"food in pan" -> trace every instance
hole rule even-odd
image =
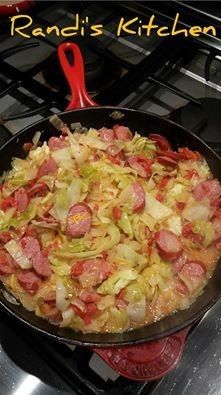
[[[219,181],[213,178],[207,163],[201,154],[186,147],[182,147],[175,151],[164,137],[158,134],[150,134],[147,138],[134,133],[127,126],[115,125],[112,130],[105,127],[87,130],[76,124],[73,134],[68,127],[63,127],[60,137],[52,137],[41,145],[35,140],[34,147],[26,143],[24,149],[30,149],[25,159],[14,158],[10,171],[3,175],[0,196],[0,278],[11,295],[5,294],[10,301],[18,301],[27,309],[61,327],[67,327],[84,332],[121,332],[149,324],[182,309],[188,308],[202,292],[212,274],[221,253],[221,216],[220,205],[221,187]]]

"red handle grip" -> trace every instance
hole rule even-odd
[[[65,76],[71,89],[71,100],[67,108],[67,110],[78,108],[89,107],[98,105],[88,96],[86,91],[85,82],[84,64],[81,52],[77,44],[68,42],[66,42],[61,44],[58,48],[58,55],[61,66]],[[72,53],[74,61],[73,66],[70,62],[67,56],[68,51]]]

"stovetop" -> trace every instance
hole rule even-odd
[[[160,40],[154,36],[150,38],[124,35],[117,40],[114,31],[114,21],[121,16],[133,16],[148,17],[154,12],[162,23],[171,19],[177,11],[182,15],[184,24],[208,20],[212,25],[218,25],[221,16],[220,5],[216,2],[103,2],[45,2],[38,2],[29,13],[33,12],[33,19],[38,26],[45,26],[50,23],[62,26],[71,25],[77,12],[83,18],[88,14],[92,19],[105,24],[104,34],[96,39],[78,38],[78,43],[82,47],[86,68],[86,85],[95,101],[100,104],[118,105],[145,110],[172,119],[198,134],[220,152],[221,142],[220,124],[221,98],[221,40],[217,37],[205,36],[195,40],[168,38]],[[221,364],[221,317],[220,312],[221,302],[219,301],[192,330],[188,337],[182,358],[176,369],[158,382],[137,382],[121,377],[90,350],[78,347],[71,349],[32,332],[0,310],[0,395],[77,394],[157,394],[221,394],[220,374]],[[32,38],[28,40],[9,36],[9,21],[3,18],[0,22],[0,143],[31,123],[63,110],[67,104],[69,95],[68,89],[61,75],[57,61],[56,50],[58,43],[62,42],[63,37]]]

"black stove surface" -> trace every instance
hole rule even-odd
[[[177,109],[170,114],[170,119],[180,124],[188,130],[192,131],[200,137],[210,145],[213,149],[219,153],[221,153],[221,122],[220,118],[221,110],[221,99],[206,97],[198,99],[201,105],[197,105],[193,103],[189,103],[184,106]]]

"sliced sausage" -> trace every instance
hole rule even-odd
[[[51,137],[48,141],[48,145],[51,151],[53,151],[61,149],[69,146],[69,141],[65,139],[64,135],[59,137]]]
[[[28,205],[29,201],[27,193],[25,189],[26,188],[21,187],[17,191],[16,190],[14,195],[16,202],[18,211],[22,213],[23,212],[25,211]]]
[[[33,186],[28,190],[28,194],[29,198],[32,198],[36,196],[44,196],[49,190],[48,186],[43,182],[39,183],[38,183]]]
[[[68,213],[67,220],[67,224],[66,231],[68,236],[74,238],[81,237],[90,230],[92,222],[92,212],[89,206],[84,203],[77,203],[71,207]]]
[[[163,259],[168,260],[177,259],[182,254],[183,248],[180,238],[174,233],[172,231],[166,230],[161,230],[157,232],[156,231],[155,238],[157,247],[160,255]]]
[[[197,151],[193,151],[191,150],[187,147],[181,147],[183,148],[179,148],[178,151],[181,157],[181,159],[188,160],[200,160],[201,158],[201,156],[199,152]]]
[[[156,153],[159,157],[166,157],[171,159],[175,161],[179,161],[181,159],[181,155],[177,152],[173,151],[169,151],[157,150]]]
[[[204,199],[205,198],[207,198],[212,201],[219,198],[221,195],[221,186],[218,180],[214,179],[213,180],[209,180],[200,182],[194,189],[193,194],[195,200],[200,201]]]
[[[108,264],[104,259],[100,258],[91,258],[93,259],[81,260],[76,262],[72,265],[71,272],[71,277],[75,279],[82,278],[80,277],[85,275],[90,276],[94,286],[95,285],[101,282],[108,277],[110,273],[110,269]]]
[[[49,277],[51,274],[51,269],[50,264],[47,257],[45,257],[42,253],[39,242],[35,237],[30,236],[26,236],[22,238],[20,242],[23,250],[25,254],[32,262],[34,270],[40,275],[44,277]]]
[[[39,166],[38,174],[38,178],[40,178],[46,175],[53,173],[57,170],[57,164],[53,158],[49,158],[49,159],[44,160],[40,167]]]
[[[145,193],[143,188],[141,184],[137,182],[134,182],[132,185],[132,196],[133,208],[133,212],[139,212],[143,210],[145,205]]]
[[[0,244],[5,244],[12,239],[12,234],[8,231],[2,231],[4,232],[0,232]]]
[[[172,268],[173,272],[175,275],[179,273],[182,269],[183,267],[186,262],[186,257],[183,255],[180,256],[180,257],[174,260],[173,260],[172,264]]]
[[[0,250],[0,275],[8,275],[13,273],[14,271],[14,267],[13,262],[9,254],[3,250]]]
[[[125,141],[129,141],[132,140],[133,136],[132,133],[129,128],[121,125],[119,125],[118,124],[113,126],[113,130],[115,134],[117,139]]]
[[[130,156],[128,159],[128,163],[131,168],[137,171],[138,175],[144,178],[150,177],[152,173],[151,168],[153,162],[151,159],[145,158],[141,156]]]
[[[85,291],[81,292],[80,297],[80,299],[84,301],[85,303],[89,303],[98,302],[96,301],[100,300],[100,296],[96,291],[92,290],[93,291]]]
[[[190,292],[192,292],[198,288],[202,285],[203,285],[203,280],[205,277],[205,270],[203,266],[202,267],[202,262],[198,261],[188,261],[183,267],[179,274],[179,276],[181,279],[185,284]]]
[[[12,207],[16,207],[17,209],[17,203],[14,197],[12,196],[10,196],[6,198],[1,202],[1,208],[4,212],[8,210],[8,209]]]
[[[115,135],[113,129],[109,129],[105,127],[101,127],[103,128],[99,129],[99,134],[102,140],[109,142],[111,142],[115,139]]]
[[[174,167],[178,166],[177,165],[177,161],[176,161],[173,159],[166,156],[159,156],[157,159],[157,161],[161,164],[165,166]]]
[[[23,271],[17,274],[17,279],[21,287],[26,291],[33,294],[37,292],[41,283],[41,279],[40,278],[35,272],[31,271]]]
[[[165,151],[172,150],[171,146],[167,139],[161,135],[157,134],[149,134],[148,138],[156,142],[156,144],[161,150]]]
[[[177,279],[176,282],[175,286],[175,290],[180,294],[185,296],[188,292],[188,289],[184,283],[184,282],[179,279]]]

